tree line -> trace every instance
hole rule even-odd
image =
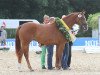
[[[40,22],[42,22],[43,18],[44,15],[46,14],[50,16],[60,17],[61,19],[61,16],[65,14],[66,15],[70,13],[71,12],[78,12],[84,10],[86,11],[86,18],[88,18],[89,14],[94,14],[98,12],[100,12],[100,0],[0,0],[0,19],[35,19],[39,21]],[[91,36],[91,34],[88,34],[86,35],[86,33],[81,33],[85,36]],[[82,36],[80,32],[80,34],[77,36]],[[89,33],[91,32],[91,27],[89,32],[88,30]]]
[[[33,18],[38,20],[41,21],[43,17],[44,14],[47,14],[51,16],[55,16],[60,17],[64,14],[68,14],[68,13],[76,11],[80,11],[85,10],[86,12],[87,18],[88,16],[88,14],[93,14],[97,12],[100,12],[100,5],[99,7],[100,0],[0,0],[0,18],[15,19],[33,19]]]

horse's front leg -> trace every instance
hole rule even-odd
[[[56,69],[60,69],[61,68],[61,64],[62,54],[64,49],[64,45],[66,45],[62,43],[62,44],[56,46],[56,65],[55,63]]]

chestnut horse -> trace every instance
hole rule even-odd
[[[31,70],[29,71],[33,71],[33,70],[30,64],[29,57],[29,43],[33,40],[35,40],[42,44],[49,45],[53,44],[56,45],[56,63],[55,65],[57,69],[60,69],[61,67],[61,62],[62,54],[64,47],[64,46],[67,41],[64,36],[58,29],[55,20],[53,23],[47,24],[38,24],[33,22],[29,22],[25,23],[18,27],[16,34],[15,46],[16,50],[16,54],[18,58],[18,62],[20,66],[21,64],[21,62],[23,54],[25,55],[23,56],[25,56],[28,67]],[[74,24],[78,24],[78,25],[82,26],[82,29],[87,30],[88,28],[85,16],[84,14],[86,13],[83,12],[75,12],[68,15],[65,15],[62,19],[65,23],[66,24],[67,24],[70,29],[71,29]],[[20,69],[21,66],[17,67]]]

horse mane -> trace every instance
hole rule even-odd
[[[77,13],[77,15],[82,12],[73,12],[71,13],[65,16],[67,16],[68,17],[72,15],[76,15]]]

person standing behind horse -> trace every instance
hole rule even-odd
[[[47,58],[47,62],[48,68],[49,70],[53,69],[52,64],[53,51],[53,46],[55,45],[46,45],[48,46],[44,45],[42,47],[41,59],[41,63],[42,69],[46,69],[45,64],[45,59],[46,55],[45,57],[46,53],[46,48],[48,52]],[[47,24],[48,24],[50,19],[51,18],[47,15],[44,15],[44,19],[43,17],[44,22],[42,23]]]
[[[63,70],[69,69],[71,62],[71,51],[72,41],[68,42],[65,44],[64,52],[63,50],[62,62],[62,66]]]
[[[1,46],[4,46],[5,48],[6,45],[7,33],[5,29],[5,26],[1,26],[1,30],[0,28],[1,34],[0,38]]]
[[[71,62],[72,50],[72,48],[71,48],[73,44],[73,43],[74,42],[70,41],[66,43],[65,46],[62,57],[62,63],[61,61],[63,70],[69,69]],[[76,35],[77,34],[79,30],[79,26],[77,24],[73,24],[75,25],[73,26],[71,31],[73,35]],[[63,14],[62,19],[64,16]]]

